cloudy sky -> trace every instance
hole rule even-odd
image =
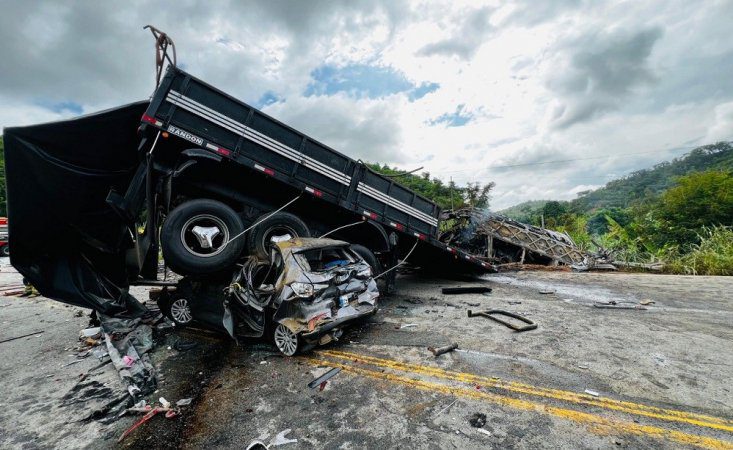
[[[524,0],[495,2],[301,1],[127,2],[120,9],[105,2],[0,1],[0,127],[20,125],[73,116],[147,98],[154,88],[152,36],[141,28],[150,23],[167,32],[176,42],[180,67],[355,158],[388,163],[408,170],[421,166],[433,176],[459,183],[496,181],[492,207],[497,210],[528,199],[572,199],[577,192],[603,185],[606,181],[682,154],[697,145],[733,139],[733,1],[542,1]]]

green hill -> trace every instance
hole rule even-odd
[[[560,202],[566,205],[568,210],[577,213],[588,213],[599,209],[626,208],[639,201],[653,197],[664,191],[673,185],[676,178],[694,172],[709,170],[722,170],[733,171],[733,146],[731,142],[720,142],[715,144],[707,145],[696,148],[685,155],[670,161],[660,163],[648,169],[639,170],[619,179],[608,182],[605,186],[596,190],[580,193],[579,197],[569,202]],[[499,212],[518,220],[530,221],[529,218],[538,216],[548,201],[544,200],[524,202]]]
[[[671,161],[658,164],[649,169],[639,170],[619,179],[611,181],[602,188],[582,194],[576,199],[570,202],[572,210],[579,212],[587,212],[595,209],[615,207],[624,208],[640,200],[656,195],[669,188],[674,182],[675,178],[694,172],[709,170],[733,170],[733,145],[729,142],[721,142],[716,144],[708,145],[696,148],[687,154]]]
[[[543,209],[545,205],[550,200],[529,200],[502,210],[497,212],[501,214],[521,222],[530,223],[532,222],[532,217],[537,216]]]

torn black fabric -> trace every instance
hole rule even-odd
[[[9,229],[12,265],[46,297],[75,305],[92,308],[109,315],[140,310],[140,304],[127,293],[128,279],[125,267],[125,253],[130,244],[130,231],[124,222],[105,202],[110,189],[125,191],[139,163],[137,129],[148,102],[139,102],[75,119],[4,130]]]

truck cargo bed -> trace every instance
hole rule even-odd
[[[169,67],[166,75],[157,89],[143,118],[143,122],[190,142],[196,147],[205,149],[319,198],[379,223],[401,234],[420,239],[442,253],[441,258],[447,255],[480,270],[490,270],[493,266],[472,255],[446,245],[438,240],[440,209],[438,205],[410,190],[391,179],[373,171],[363,164],[352,159],[269,116],[251,106],[232,97],[175,67]],[[420,254],[431,253],[430,249],[422,247]]]

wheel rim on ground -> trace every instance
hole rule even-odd
[[[286,326],[279,323],[274,332],[274,339],[277,347],[285,356],[293,356],[297,350],[298,344],[298,336]]]
[[[181,230],[180,238],[185,249],[190,253],[199,257],[212,257],[222,252],[229,240],[229,229],[225,223],[218,217],[208,214],[199,214],[187,220]]]
[[[192,321],[192,315],[189,304],[188,299],[181,298],[174,301],[171,305],[170,312],[173,319],[178,323],[182,324],[186,324]]]

